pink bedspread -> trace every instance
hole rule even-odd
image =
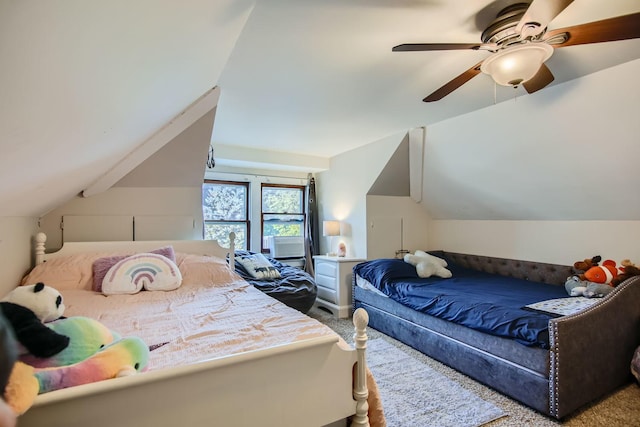
[[[202,283],[188,283],[173,291],[144,291],[134,295],[112,295],[108,297],[94,291],[71,289],[62,291],[66,307],[65,316],[85,315],[96,319],[123,336],[138,336],[151,346],[161,345],[150,353],[149,370],[191,363],[215,357],[289,343],[299,340],[334,334],[328,327],[279,302],[257,290],[234,273],[229,270],[224,281],[215,285]]]

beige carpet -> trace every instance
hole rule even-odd
[[[373,329],[368,329],[369,340],[382,338],[414,357],[422,361],[428,366],[476,395],[482,399],[493,404],[505,412],[507,416],[484,425],[488,427],[533,426],[540,427],[552,426],[587,427],[607,426],[614,427],[640,426],[640,386],[634,383],[624,387],[612,394],[582,409],[561,422],[541,414],[497,392],[399,342]],[[323,310],[314,307],[308,314],[331,327],[349,343],[353,343],[353,326],[350,319],[342,319],[338,320]]]
[[[382,338],[369,340],[367,344],[367,363],[377,383],[388,427],[478,427],[505,416],[505,412],[493,404],[484,400],[445,376],[430,368],[426,364]]]

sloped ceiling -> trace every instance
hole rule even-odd
[[[222,91],[213,137],[215,143],[260,147],[266,145],[275,150],[329,156],[355,148],[395,133],[430,124],[493,104],[494,86],[489,76],[480,75],[441,101],[428,104],[421,101],[424,97],[489,55],[483,51],[391,52],[392,47],[402,43],[429,42],[479,42],[481,32],[501,8],[518,0],[472,0],[456,1],[434,0],[271,0],[257,2],[220,79]],[[570,47],[557,50],[547,63],[556,78],[553,85],[640,57],[640,39],[596,45]],[[640,11],[639,0],[575,0],[548,27],[559,28]],[[527,95],[524,91],[498,86],[496,97],[498,102],[512,99],[516,95]]]
[[[185,130],[113,185],[115,187],[198,187],[202,185],[206,161],[209,147],[208,141],[210,137],[215,117],[215,108],[197,120]]]
[[[410,163],[409,158],[410,154],[409,145],[409,136],[407,133],[395,151],[367,193],[367,195],[390,196],[410,196]]]
[[[0,216],[40,216],[90,186],[206,91],[218,85],[221,89],[212,139],[218,145],[286,152],[326,158],[399,132],[433,123],[524,94],[499,87],[494,100],[494,88],[488,76],[480,75],[441,102],[426,105],[420,99],[488,55],[475,51],[392,53],[391,46],[407,42],[476,42],[489,14],[514,1],[468,0],[463,1],[425,0],[193,0],[178,2],[171,0],[150,0],[94,2],[76,0],[24,1],[0,0],[0,150]],[[640,40],[607,44],[564,48],[547,63],[556,76],[556,84],[639,58]],[[552,29],[640,11],[638,0],[577,0],[552,22]]]
[[[59,0],[45,1],[22,1],[0,0],[0,81],[2,85],[0,102],[0,216],[39,216],[74,196],[99,178],[130,152],[149,138],[199,97],[215,86],[255,2],[239,0],[191,0],[187,2],[168,0],[105,1],[95,2]]]

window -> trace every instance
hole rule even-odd
[[[211,240],[216,240],[223,246],[229,247],[229,232],[233,231],[236,235],[235,245],[236,249],[248,249],[250,225],[249,216],[249,184],[244,182],[223,181],[205,180],[202,190],[202,199],[204,226],[204,239]]]
[[[261,212],[262,218],[262,249],[268,249],[265,247],[265,237],[274,236],[304,236],[305,210],[305,186],[293,186],[270,184],[262,184],[262,192],[261,196],[262,204]]]

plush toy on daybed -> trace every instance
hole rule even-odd
[[[616,261],[606,260],[601,265],[597,265],[602,259],[598,256],[592,258],[593,263],[588,260],[574,263],[574,268],[583,268],[587,266],[587,270],[577,275],[570,276],[565,283],[565,288],[570,296],[602,297],[612,292],[614,288],[628,278],[635,276],[640,275],[640,269],[628,259],[623,260],[620,267],[616,268]]]
[[[37,395],[59,389],[133,374],[147,368],[149,349],[143,341],[136,337],[122,338],[96,320],[84,317],[62,318],[44,325],[28,305],[32,304],[42,318],[60,317],[64,309],[60,294],[54,289],[40,283],[35,285],[20,287],[10,293],[0,305],[4,313],[9,313],[8,319],[14,330],[22,332],[15,334],[20,344],[25,348],[21,350],[20,360],[15,364],[5,391],[5,400],[17,414],[22,414],[30,407]],[[45,316],[46,307],[58,307]],[[22,306],[9,301],[20,301],[28,306]],[[40,343],[30,333],[43,339]],[[34,298],[30,293],[42,294]],[[47,348],[47,344],[53,344],[54,348]]]
[[[580,280],[579,276],[570,276],[565,283],[565,288],[570,296],[583,296],[588,298],[603,297],[613,291],[613,287],[607,284],[596,283],[584,280]]]
[[[451,271],[447,269],[447,262],[443,259],[434,256],[422,251],[418,250],[413,254],[406,254],[404,257],[404,261],[416,267],[416,271],[419,277],[424,278],[435,276],[443,278],[448,278],[452,277]]]
[[[640,269],[633,263],[628,259],[624,259],[621,263],[621,267],[619,267],[620,272],[611,282],[612,286],[616,286],[631,277],[638,276],[640,275]]]
[[[593,267],[598,266],[602,258],[599,254],[589,259],[585,259],[581,261],[576,261],[573,265],[573,270],[575,275],[579,276],[580,280],[586,280],[584,273],[588,270]]]

